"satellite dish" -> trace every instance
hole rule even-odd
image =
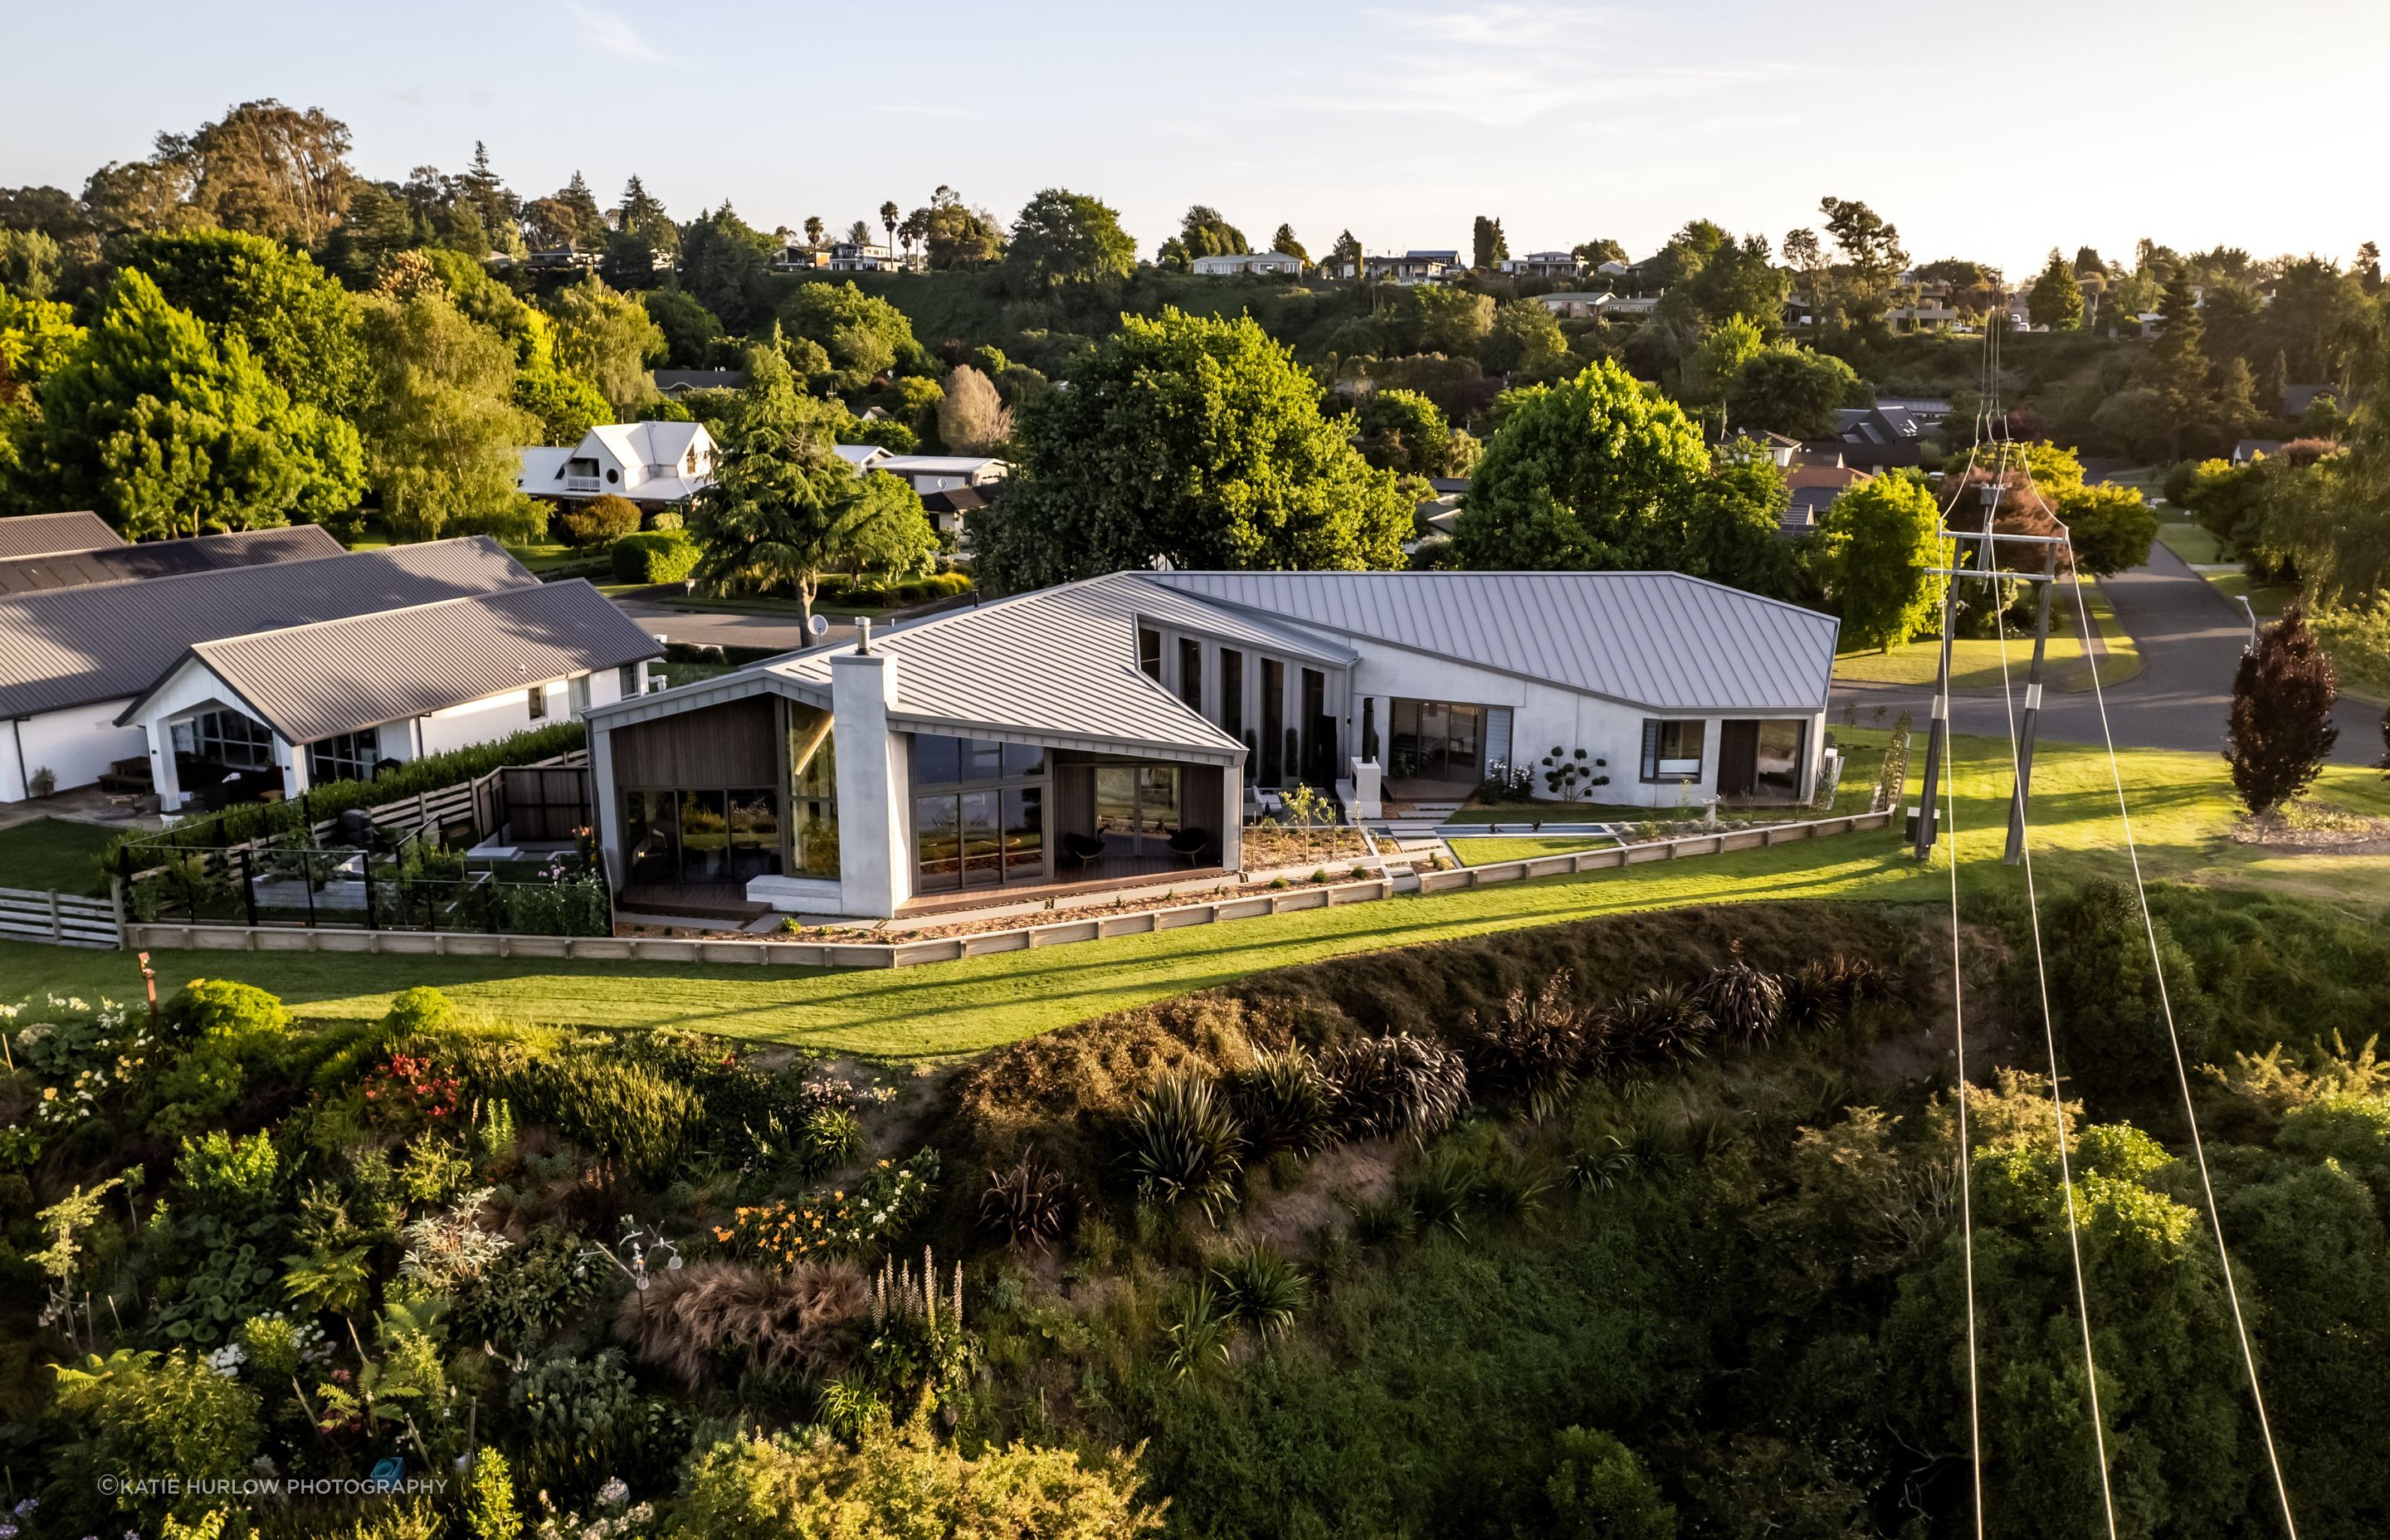
[[[810,618],[806,628],[812,635],[818,637],[826,635],[829,629],[829,622],[823,615],[816,614]]]

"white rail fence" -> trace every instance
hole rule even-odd
[[[122,929],[114,905],[109,901],[46,891],[0,888],[0,937],[79,947],[114,949],[122,943]]]
[[[323,928],[302,929],[158,922],[128,925],[130,943],[140,948],[381,954],[833,968],[899,968],[1387,899],[1401,893],[1427,894],[1668,860],[1710,855],[1886,828],[1892,814],[1873,813],[1698,835],[1636,845],[1614,846],[1441,871],[1301,887],[1137,911],[1102,912],[1010,929],[893,943],[871,943],[526,935]]]

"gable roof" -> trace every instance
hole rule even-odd
[[[492,538],[475,536],[281,563],[0,597],[0,717],[26,715],[135,695],[145,690],[195,642],[533,584],[535,580]]]
[[[1135,580],[1303,628],[1318,628],[1396,646],[1655,710],[1817,710],[1827,698],[1839,624],[1832,617],[1675,572],[1230,572],[1142,573]]]
[[[319,526],[302,524],[283,528],[241,532],[0,560],[0,595],[156,578],[189,572],[253,566],[341,555],[345,549],[336,538]]]
[[[703,424],[693,421],[655,421],[623,424],[599,424],[592,427],[584,442],[594,438],[626,466],[657,465],[677,467],[696,441],[706,432]]]
[[[181,661],[203,663],[285,740],[296,744],[432,712],[556,679],[659,657],[663,647],[584,580],[520,587],[193,644]],[[153,685],[118,718],[131,720],[157,687]],[[179,671],[179,664],[161,676],[160,685]]]
[[[90,510],[0,517],[0,559],[105,548],[124,544],[105,520]]]

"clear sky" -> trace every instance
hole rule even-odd
[[[1779,240],[1828,194],[1865,199],[1897,225],[1913,258],[1967,255],[2025,273],[2052,244],[2127,255],[2135,238],[2348,257],[2364,238],[2390,240],[2380,71],[2390,51],[2390,6],[2367,0],[2089,0],[1855,6],[1737,0],[1612,5],[947,4],[633,5],[609,0],[359,6],[186,3],[28,6],[9,23],[15,62],[0,97],[0,184],[80,185],[96,163],[142,156],[159,129],[186,130],[254,96],[323,108],[353,125],[359,169],[390,179],[425,163],[460,170],[479,137],[518,193],[546,194],[579,168],[608,203],[633,171],[681,218],[726,199],[759,227],[871,218],[884,199],[910,210],[943,182],[1007,219],[1038,187],[1059,185],[1106,199],[1149,256],[1190,202],[1214,204],[1261,245],[1282,219],[1317,252],[1348,226],[1370,248],[1468,247],[1472,215],[1499,215],[1515,252],[1614,236],[1640,257],[1693,215]]]

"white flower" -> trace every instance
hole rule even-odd
[[[244,1348],[238,1342],[231,1342],[211,1352],[206,1360],[212,1369],[221,1377],[233,1378],[247,1357]]]
[[[618,1508],[627,1503],[630,1494],[627,1483],[618,1477],[610,1477],[598,1491],[597,1499],[601,1505],[610,1508]]]

